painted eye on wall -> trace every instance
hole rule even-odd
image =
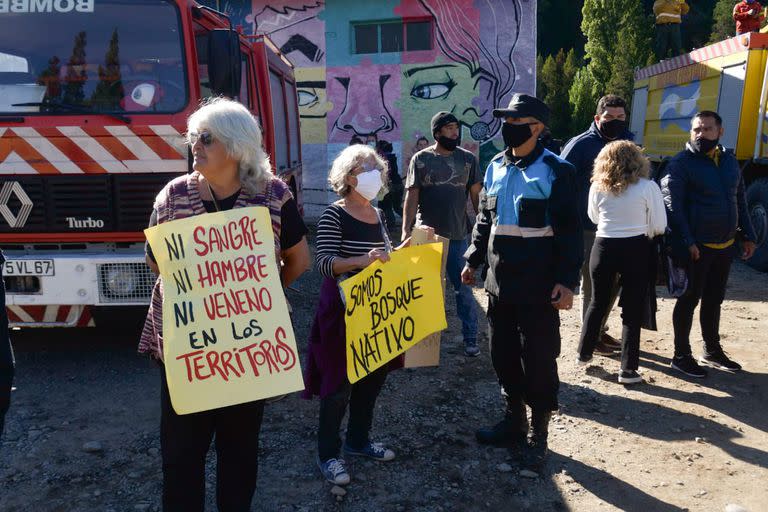
[[[414,86],[410,93],[412,97],[420,99],[437,99],[446,97],[451,91],[455,84],[449,82],[445,83],[432,83]]]
[[[313,92],[306,90],[297,90],[298,102],[299,107],[307,107],[313,105],[319,101],[318,95]]]

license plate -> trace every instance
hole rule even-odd
[[[54,265],[54,261],[51,259],[38,260],[25,259],[21,260],[6,260],[4,264],[4,276],[55,276]]]

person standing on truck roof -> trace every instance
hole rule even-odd
[[[744,0],[739,2],[734,6],[733,13],[733,18],[736,23],[736,34],[739,35],[752,32],[759,32],[761,25],[765,18],[762,5],[757,0]]]
[[[261,146],[262,134],[257,121],[242,104],[223,98],[216,98],[207,102],[189,118],[187,136],[193,155],[193,172],[174,179],[157,195],[149,226],[202,214],[255,206],[267,207],[271,215],[276,255],[283,285],[287,286],[310,267],[310,259],[306,236],[307,231],[288,186],[272,173],[268,155]],[[160,436],[163,476],[163,511],[203,512],[205,502],[205,463],[211,440],[215,438],[217,457],[217,504],[220,511],[249,512],[255,490],[258,466],[259,436],[265,402],[261,400],[184,415],[176,414],[171,402],[163,362],[162,320],[163,298],[161,283],[159,278],[153,289],[151,302],[139,346],[139,353],[148,354],[161,364],[161,413]],[[157,266],[152,251],[147,250],[147,263],[157,274]]]
[[[483,176],[478,171],[478,161],[475,155],[459,146],[461,142],[461,126],[457,117],[445,110],[434,115],[431,121],[431,130],[436,143],[416,153],[411,159],[405,185],[406,195],[403,211],[402,240],[407,240],[415,223],[433,227],[436,234],[449,239],[449,245],[446,266],[446,276],[454,288],[457,314],[461,321],[465,357],[477,357],[480,352],[477,342],[477,316],[475,300],[470,287],[461,282],[461,272],[464,264],[463,255],[468,246],[469,220],[467,216],[467,196],[476,211],[478,206],[478,196],[481,189]]]
[[[681,28],[682,16],[688,13],[689,7],[684,0],[656,0],[653,5],[653,10],[655,17],[656,41],[656,55],[658,60],[667,59],[669,50],[672,52],[671,57],[679,56],[682,52],[682,47]]]
[[[583,257],[582,234],[574,169],[572,165],[544,148],[539,139],[549,119],[549,108],[537,98],[524,94],[514,94],[508,107],[495,109],[492,115],[504,119],[502,134],[507,149],[493,158],[487,168],[480,197],[480,206],[461,278],[466,285],[474,282],[476,269],[487,263],[488,271],[484,284],[487,292],[491,358],[506,404],[504,417],[498,424],[475,431],[478,443],[524,449],[533,464],[538,465],[547,453],[548,427],[552,412],[558,409],[559,380],[556,360],[561,346],[559,311],[571,309]],[[532,432],[527,446],[528,425],[526,403],[531,409]]]
[[[593,296],[593,289],[589,265],[590,256],[595,239],[596,225],[588,216],[587,205],[594,163],[601,150],[609,143],[618,140],[633,140],[634,136],[627,128],[626,100],[618,96],[609,94],[599,99],[593,122],[587,131],[571,139],[564,148],[560,156],[575,167],[578,192],[579,209],[584,230],[584,261],[581,271],[581,289],[582,293],[581,308],[582,323],[586,321],[586,313]],[[610,292],[610,303],[602,320],[600,338],[595,346],[594,353],[601,355],[610,355],[621,349],[621,344],[613,337],[608,334],[607,321],[620,289],[618,282],[614,282]]]
[[[699,359],[700,364],[731,372],[739,371],[742,367],[726,355],[721,345],[719,331],[721,307],[734,254],[738,251],[737,237],[741,242],[741,256],[745,261],[754,255],[756,238],[747,207],[744,182],[737,158],[718,143],[723,134],[722,119],[715,111],[701,111],[694,116],[687,148],[671,159],[666,169],[668,174],[662,179],[662,191],[672,232],[672,250],[676,259],[688,262],[688,289],[677,301],[673,313],[674,341],[674,356],[670,367],[692,377],[704,378],[707,372],[693,359],[689,337],[696,307],[701,299],[700,323],[705,352]]]
[[[4,423],[5,417],[10,405],[11,393],[15,367],[14,359],[9,332],[7,311],[5,305],[5,292],[4,283],[2,276],[4,266],[5,258],[1,250],[0,253],[0,441],[4,430]]]

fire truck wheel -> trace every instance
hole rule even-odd
[[[747,190],[747,201],[751,219],[757,238],[756,242],[758,247],[754,255],[747,263],[752,267],[761,271],[768,271],[768,178],[762,178],[754,181],[750,184]]]

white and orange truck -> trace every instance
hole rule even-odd
[[[747,188],[747,197],[751,219],[757,235],[758,250],[748,263],[756,269],[768,272],[768,34],[750,33],[728,39],[636,71],[630,125],[638,143],[644,146],[659,175],[663,174],[665,161],[683,149],[689,135],[692,117],[700,110],[717,111],[723,119],[725,133],[720,143],[735,154],[740,163]]]
[[[0,218],[0,244],[7,259],[4,266],[8,316],[13,327],[64,327],[87,326],[118,307],[147,305],[155,277],[144,262],[143,235],[156,193],[173,177],[190,171],[190,156],[183,137],[187,118],[205,97],[222,95],[238,99],[258,117],[275,172],[289,184],[301,205],[301,147],[294,67],[267,38],[244,36],[223,13],[187,0],[0,0]]]

